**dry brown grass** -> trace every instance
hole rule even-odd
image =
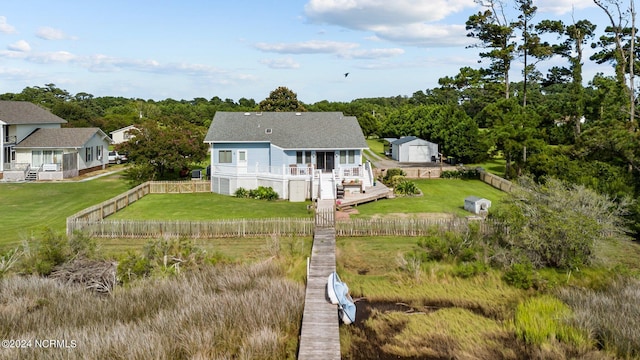
[[[575,315],[575,325],[587,331],[598,341],[599,345],[609,352],[623,359],[640,359],[640,281],[633,279],[627,279],[624,281],[620,280],[614,281],[605,289],[598,291],[574,288],[564,288],[559,291],[559,297],[573,308]]]
[[[0,281],[0,336],[4,339],[16,339],[31,340],[31,347],[2,349],[0,359],[180,359],[193,358],[278,359],[295,358],[296,347],[304,300],[304,286],[286,279],[282,267],[274,262],[262,262],[257,264],[208,268],[165,279],[152,279],[141,281],[130,287],[116,289],[111,296],[98,296],[80,288],[63,285],[53,280],[35,277],[10,277]],[[66,340],[66,345],[74,348],[35,348],[35,341],[44,339]]]

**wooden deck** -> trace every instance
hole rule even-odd
[[[383,184],[377,182],[376,186],[368,187],[364,193],[354,194],[345,195],[345,198],[341,200],[337,207],[342,208],[350,206],[356,206],[360,204],[380,200],[378,199],[388,198],[393,196],[393,191],[387,187]]]
[[[336,305],[332,305],[328,300],[326,292],[327,277],[336,269],[335,242],[335,227],[317,227],[315,231],[308,276],[298,355],[298,360],[307,360],[311,359],[326,360],[340,359],[339,319]],[[334,210],[334,201],[320,201],[317,208],[322,209],[329,207]]]

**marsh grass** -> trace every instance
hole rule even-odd
[[[338,270],[343,280],[348,284],[353,297],[372,304],[372,309],[361,312],[362,304],[357,309],[365,319],[355,326],[341,329],[342,354],[344,359],[393,358],[520,359],[614,359],[617,355],[624,359],[638,358],[640,323],[638,285],[609,289],[607,282],[612,278],[616,268],[602,267],[585,268],[572,272],[547,269],[534,273],[534,288],[523,291],[504,282],[503,271],[485,266],[470,276],[459,276],[462,262],[448,257],[441,261],[412,262],[412,257],[421,248],[419,238],[365,237],[337,239]],[[589,318],[590,308],[582,303],[589,302],[602,307]],[[628,303],[615,311],[615,315],[607,315],[607,310],[624,301]],[[609,249],[608,257],[611,261],[618,253]],[[600,289],[595,291],[576,290],[584,287]],[[400,304],[412,310],[394,309]],[[626,338],[613,331],[626,331]],[[614,329],[616,323],[620,324],[626,322],[625,326]]]
[[[507,355],[516,353],[511,349],[505,349],[504,341],[497,341],[497,339],[509,339],[509,330],[494,321],[483,317],[468,310],[457,308],[447,308],[430,313],[374,313],[366,325],[369,331],[382,336],[389,333],[394,329],[398,330],[393,337],[388,337],[382,348],[385,353],[405,358],[415,357],[458,358],[460,354],[472,354],[479,355],[483,353],[492,354],[503,351]]]
[[[600,290],[591,290],[576,288],[563,288],[558,291],[558,296],[570,306],[575,315],[574,325],[579,328],[591,334],[599,346],[623,359],[635,359],[640,358],[640,281],[633,279],[617,279],[604,289]]]
[[[81,289],[62,285],[52,280],[38,277],[8,277],[0,281],[0,335],[4,339],[53,339],[74,341],[77,347],[66,349],[36,348],[24,349],[2,349],[0,359],[150,359],[223,358],[252,359],[294,359],[304,300],[304,290],[301,284],[286,279],[281,265],[272,260],[248,265],[210,267],[173,277],[142,280],[131,286],[116,289],[111,296],[97,296]]]
[[[585,350],[593,347],[593,343],[588,333],[577,328],[571,324],[573,313],[571,308],[558,299],[549,295],[544,295],[537,297],[532,297],[521,303],[517,307],[515,317],[515,327],[516,335],[529,345],[534,345],[540,347],[558,341],[569,344],[579,349]]]

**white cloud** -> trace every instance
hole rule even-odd
[[[355,50],[339,54],[340,57],[348,58],[365,59],[376,59],[393,57],[401,55],[405,53],[404,49],[397,48],[387,48],[385,49],[381,49]]]
[[[20,40],[10,45],[9,44],[8,49],[12,51],[24,52],[28,52],[32,49],[31,48],[28,42],[24,40]]]
[[[347,51],[350,49],[357,48],[359,45],[355,43],[351,43],[330,41],[323,41],[311,40],[311,41],[292,43],[275,43],[271,44],[267,43],[259,43],[254,46],[258,49],[267,52],[271,52],[287,54],[299,54],[338,53]]]
[[[466,35],[465,25],[432,25],[419,23],[415,23],[400,27],[380,26],[373,28],[379,38],[394,42],[421,47],[449,47],[454,46],[456,47],[469,45],[472,41]]]
[[[367,30],[376,25],[397,26],[411,23],[439,21],[450,15],[461,11],[467,8],[477,7],[473,0],[396,0],[392,1],[384,0],[311,0],[305,6],[305,13],[312,22],[333,24],[353,29]]]
[[[36,36],[42,39],[49,40],[64,40],[62,39],[68,38],[67,37],[62,30],[57,29],[49,27],[40,27],[36,33]]]
[[[457,46],[469,44],[465,37],[466,32],[463,25],[451,25],[435,24],[450,16],[468,9],[475,9],[478,5],[472,0],[396,0],[392,2],[381,0],[310,0],[305,7],[305,12],[311,22],[332,24],[350,29],[373,32],[376,38],[407,45],[423,47],[440,46]]]
[[[16,33],[16,32],[15,28],[11,25],[8,24],[5,16],[0,16],[0,31],[1,33],[10,34]]]
[[[271,52],[283,54],[332,54],[342,58],[350,58],[367,59],[384,58],[396,56],[404,54],[404,50],[399,48],[377,49],[359,49],[360,45],[356,43],[311,40],[311,41],[292,43],[276,43],[272,44],[264,43],[259,43],[254,46],[258,49],[267,52]]]
[[[287,58],[269,59],[263,59],[258,62],[265,65],[273,69],[296,69],[301,66],[291,58]]]

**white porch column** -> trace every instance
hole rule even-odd
[[[4,125],[6,125],[7,124],[2,121],[0,121],[0,172],[4,172],[4,165],[5,161],[4,157],[5,153],[4,144],[5,137],[4,130]]]

